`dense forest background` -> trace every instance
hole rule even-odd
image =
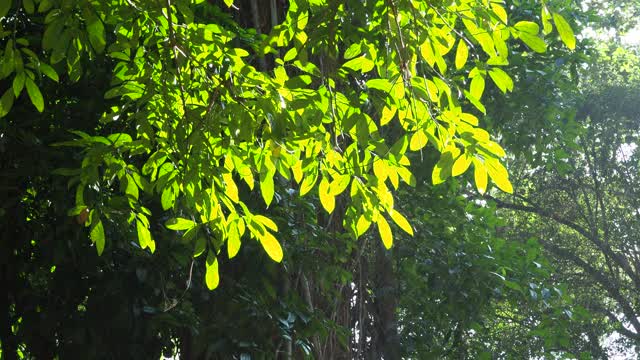
[[[639,359],[640,348],[640,115],[640,33],[637,27],[640,6],[635,0],[602,2],[579,0],[234,0],[0,0],[0,358],[4,359]]]

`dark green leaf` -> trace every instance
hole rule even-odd
[[[27,92],[30,98],[32,103],[40,113],[44,110],[44,101],[41,93],[39,88],[31,78],[27,77],[26,80],[26,86]]]

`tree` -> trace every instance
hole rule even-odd
[[[174,338],[186,358],[247,351],[290,354],[313,347],[319,357],[339,357],[350,352],[339,327],[350,323],[344,306],[319,295],[321,303],[309,301],[330,287],[321,282],[341,280],[335,294],[347,300],[350,267],[343,265],[354,253],[342,254],[336,243],[353,249],[373,223],[386,249],[394,243],[390,223],[411,234],[415,231],[394,205],[393,191],[403,182],[413,184],[410,155],[430,143],[441,154],[430,175],[436,184],[463,173],[473,164],[476,187],[484,192],[489,178],[503,191],[512,188],[500,159],[505,151],[479,126],[478,115],[486,111],[481,99],[488,78],[504,93],[514,88],[512,79],[500,67],[508,62],[507,40],[514,37],[536,53],[547,49],[538,24],[525,20],[510,24],[504,4],[498,2],[318,1],[271,2],[267,9],[254,2],[154,1],[0,1],[0,8],[3,41],[1,79],[6,79],[0,101],[1,131],[5,153],[1,163],[8,202],[2,204],[3,222],[15,223],[3,231],[2,283],[10,290],[2,300],[1,339],[5,358],[14,358],[18,352],[47,358],[79,349],[90,358],[107,351],[156,356],[163,350],[171,351]],[[213,301],[223,305],[235,300],[254,310],[255,319],[270,321],[248,346],[238,335],[219,345],[203,346],[195,334],[224,334],[224,329],[189,320],[225,322],[230,319],[216,312],[189,309],[202,294],[190,288],[203,277],[209,290],[220,286],[220,269],[230,278],[248,279],[243,266],[261,274],[266,293],[255,283],[244,283]],[[57,289],[74,270],[82,270],[82,283],[71,294],[56,292],[55,303],[65,303],[80,312],[74,324],[86,322],[86,333],[62,324],[72,310],[44,314],[32,310],[47,306],[47,289]],[[257,243],[277,263],[284,259],[283,243],[294,256],[306,240],[321,248],[300,256],[327,256],[312,264],[324,271],[314,277],[298,264],[285,275],[254,250]],[[131,304],[110,311],[113,327],[126,322],[134,335],[130,341],[89,325],[107,315],[97,311],[102,305]],[[568,47],[573,48],[575,39],[563,16],[549,6],[540,14],[545,36],[553,24]],[[331,315],[310,320],[306,330],[321,327],[326,335],[292,335],[290,324],[322,309]],[[289,214],[294,197],[311,193],[318,198],[306,201],[299,214]],[[309,221],[306,236],[286,227],[285,219],[296,225]],[[101,258],[89,257],[83,237],[88,235]],[[44,337],[22,334],[43,324]],[[180,304],[179,316],[165,314]],[[321,205],[323,213],[313,213],[312,204]],[[67,208],[74,221],[60,216]],[[290,300],[283,304],[276,302],[279,295]],[[334,272],[322,266],[336,265]]]
[[[636,52],[606,46],[583,74],[582,95],[574,95],[578,108],[574,119],[564,119],[566,128],[573,129],[564,133],[563,141],[537,155],[546,158],[544,165],[534,168],[517,158],[514,163],[519,164],[517,190],[513,197],[496,200],[499,207],[512,210],[517,214],[512,226],[517,237],[538,237],[558,266],[558,280],[570,284],[574,288],[577,302],[594,314],[593,322],[586,326],[578,328],[575,337],[586,336],[593,355],[599,359],[607,356],[602,344],[603,338],[616,332],[622,335],[620,341],[625,349],[637,347],[640,327],[638,323],[637,294],[639,264],[635,236],[637,221],[635,213],[637,198],[634,194],[637,162],[636,141],[637,112],[634,105],[637,101],[637,78],[634,71],[639,66]]]

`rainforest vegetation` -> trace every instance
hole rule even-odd
[[[640,349],[640,61],[637,1],[527,0],[0,0],[0,358],[8,359],[637,359]]]

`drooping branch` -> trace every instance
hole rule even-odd
[[[509,209],[519,211],[535,214],[554,221],[567,227],[575,231],[593,244],[608,257],[614,261],[637,286],[640,286],[640,276],[636,273],[627,260],[619,254],[614,252],[609,246],[599,239],[597,234],[589,231],[580,225],[552,212],[537,206],[517,204],[508,202],[489,196],[490,199],[494,201],[499,208]]]
[[[638,314],[636,314],[632,306],[624,297],[611,279],[606,275],[588,263],[573,252],[567,249],[562,248],[548,241],[541,240],[540,242],[547,250],[560,257],[570,261],[574,264],[582,269],[601,286],[606,290],[610,297],[616,301],[621,308],[626,318],[633,326],[636,331],[635,333],[628,331],[625,336],[635,339],[640,339],[640,321],[638,321]],[[619,319],[617,322],[620,323]],[[619,327],[624,328],[624,326]]]

